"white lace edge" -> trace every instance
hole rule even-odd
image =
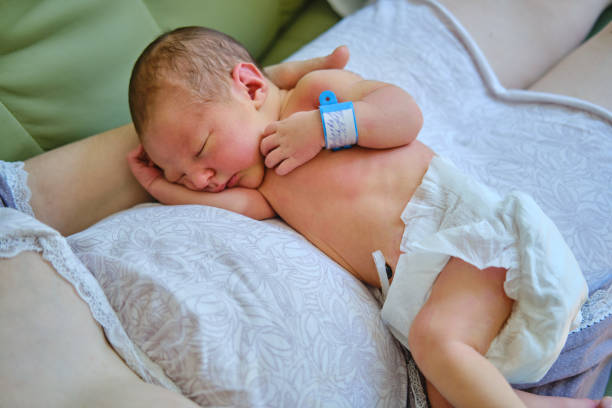
[[[93,317],[103,328],[108,341],[129,367],[146,382],[162,386],[173,391],[181,393],[180,389],[165,375],[162,369],[134,344],[127,334],[97,281],[74,254],[65,239],[57,232],[34,219],[12,209],[0,208],[0,258],[6,258],[13,257],[24,251],[34,251],[40,253],[44,259],[51,263],[56,272],[66,280],[74,287],[78,294],[88,305]]]
[[[3,174],[12,193],[18,210],[28,215],[35,216],[30,205],[31,192],[27,184],[28,173],[25,171],[23,162],[10,162],[0,161],[0,174]]]
[[[591,294],[581,309],[582,319],[580,326],[572,331],[571,333],[575,333],[594,325],[604,320],[612,314],[612,285],[607,288],[600,289]]]

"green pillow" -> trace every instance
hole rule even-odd
[[[142,2],[116,0],[94,1],[45,1],[23,0],[5,3],[0,8],[0,98],[3,108],[0,112],[0,121],[3,125],[0,136],[0,159],[18,160],[61,145],[130,122],[127,101],[127,86],[132,64],[146,43],[161,31]]]
[[[209,26],[226,32],[244,43],[256,58],[270,45],[280,28],[281,12],[301,7],[302,0],[235,0],[213,1],[184,0],[180,2],[164,0],[129,1],[121,0],[19,0],[0,3],[0,160],[21,160],[62,145],[130,122],[127,95],[129,77],[134,61],[147,44],[162,32],[179,26],[196,24]]]
[[[602,12],[597,20],[594,24],[590,32],[585,40],[588,39],[603,29],[612,19],[612,5],[610,5]]]
[[[275,38],[281,25],[281,3],[295,3],[296,0],[229,0],[217,1],[183,0],[179,2],[167,0],[143,0],[152,17],[158,24],[162,32],[168,31],[177,27],[191,25],[197,25],[209,27],[231,35],[243,44],[257,59]]]
[[[275,64],[280,62],[288,57],[300,48],[330,28],[340,20],[340,16],[335,13],[326,0],[314,0],[309,2],[304,8],[290,23],[282,32],[277,41],[274,42],[272,47],[261,60],[263,66]]]

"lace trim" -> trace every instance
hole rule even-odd
[[[406,350],[406,362],[409,381],[409,391],[411,394],[412,398],[408,398],[409,403],[413,401],[414,405],[410,408],[428,408],[429,406],[428,399],[426,395],[421,375],[412,357]]]
[[[51,263],[56,271],[65,279],[72,284],[81,298],[88,304],[94,318],[104,329],[108,341],[131,369],[147,382],[160,385],[180,393],[179,389],[172,381],[167,378],[159,366],[151,361],[141,350],[137,348],[128,336],[96,280],[74,254],[65,239],[60,234],[35,220],[12,209],[0,209],[0,258],[12,257],[24,251],[35,251],[41,253],[44,259]]]
[[[598,323],[602,321],[612,314],[612,285],[606,289],[600,289],[593,293],[587,300],[581,309],[582,321],[579,327],[571,332],[574,333]]]
[[[10,162],[0,161],[0,175],[4,175],[8,185],[10,188],[12,193],[18,210],[28,215],[35,216],[30,205],[31,192],[27,184],[28,173],[25,171],[23,162]]]

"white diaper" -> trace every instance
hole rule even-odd
[[[580,309],[588,294],[587,284],[573,255],[555,226],[528,195],[516,191],[503,198],[491,189],[462,174],[453,164],[439,157],[434,157],[423,181],[400,216],[406,225],[400,247],[402,251],[382,311],[382,317],[398,340],[408,347],[407,339],[410,327],[416,315],[427,299],[434,281],[452,255],[480,268],[503,267],[508,269],[504,288],[507,295],[515,301],[513,311],[506,324],[492,343],[486,356],[511,383],[528,383],[540,380],[558,357],[570,331],[581,323]]]

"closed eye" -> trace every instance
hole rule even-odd
[[[202,146],[196,155],[196,157],[199,157],[202,153],[205,147],[205,143],[206,145],[205,141],[202,145]]]
[[[196,157],[200,157],[205,149],[207,142],[209,138],[207,136],[204,140],[200,149],[196,155]]]

